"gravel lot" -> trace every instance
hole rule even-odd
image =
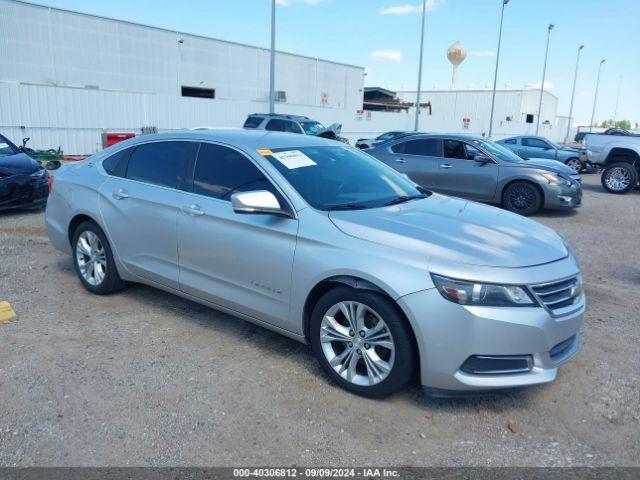
[[[327,382],[308,347],[242,321],[154,289],[135,285],[113,296],[97,297],[83,290],[72,269],[71,259],[53,249],[44,233],[42,212],[0,212],[0,300],[8,300],[19,315],[16,321],[0,325],[0,466],[61,465],[105,466],[110,465],[376,465],[546,465],[640,465],[640,328],[639,271],[640,189],[622,197],[604,193],[596,175],[585,176],[584,206],[576,212],[548,212],[535,217],[568,237],[582,263],[588,302],[581,353],[561,370],[555,383],[481,398],[446,400],[427,398],[417,386],[384,401],[372,401],[353,396]]]

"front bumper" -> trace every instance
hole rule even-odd
[[[562,185],[550,185],[545,187],[545,198],[544,207],[551,209],[569,209],[579,207],[582,201],[582,187],[574,181],[574,185],[570,187]]]
[[[554,318],[544,307],[490,307],[462,306],[444,299],[435,288],[414,293],[400,298],[398,302],[409,318],[415,333],[420,353],[421,382],[423,386],[438,390],[474,391],[510,388],[551,382],[556,378],[558,366],[567,361],[577,353],[580,344],[579,331],[584,313],[584,296],[580,297],[579,309],[568,315]],[[466,373],[461,369],[466,360],[475,355],[490,356],[531,356],[532,362],[531,369],[526,373],[478,374]],[[563,346],[560,352],[553,347]]]
[[[48,184],[49,176],[41,178],[35,179],[28,174],[19,174],[0,179],[0,210],[19,208],[41,208],[46,204],[49,192],[49,188]]]

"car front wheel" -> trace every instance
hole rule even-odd
[[[356,394],[372,398],[379,398],[393,394],[408,384],[415,375],[417,358],[412,334],[409,326],[396,305],[388,298],[376,292],[346,287],[337,287],[324,295],[317,303],[312,314],[310,328],[310,339],[314,353],[324,371],[340,386]]]
[[[539,190],[531,183],[523,181],[519,181],[513,183],[506,188],[503,194],[503,207],[508,210],[526,216],[536,213],[542,207],[542,196]]]
[[[580,173],[583,169],[583,165],[579,158],[569,158],[565,163],[568,167],[572,168],[576,173]]]

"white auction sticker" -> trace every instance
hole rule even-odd
[[[8,147],[8,144],[6,143],[0,143],[0,149]]]
[[[279,161],[286,167],[289,169],[295,169],[303,167],[313,166],[317,165],[314,161],[299,150],[290,150],[292,151],[274,152],[271,155]]]

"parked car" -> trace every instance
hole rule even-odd
[[[358,139],[356,143],[356,147],[362,149],[369,148],[377,143],[393,140],[401,136],[411,135],[417,132],[395,131],[390,131],[382,134],[372,139]]]
[[[423,187],[444,193],[500,205],[509,210],[524,215],[530,215],[542,208],[573,208],[580,205],[582,195],[581,176],[568,167],[554,160],[541,159],[527,160],[521,158],[499,144],[478,137],[462,135],[421,134],[375,146],[367,152],[410,178]]]
[[[500,209],[429,192],[360,150],[318,137],[249,131],[184,131],[139,137],[117,144],[77,164],[63,166],[57,173],[46,212],[46,228],[53,246],[71,255],[82,286],[96,294],[116,292],[130,282],[144,283],[226,312],[312,345],[313,352],[327,375],[340,386],[360,395],[379,397],[396,392],[418,375],[426,388],[451,390],[482,390],[538,384],[554,380],[559,366],[576,354],[585,305],[579,266],[568,244],[550,228]]]
[[[584,167],[583,163],[581,159],[580,149],[572,147],[563,147],[543,137],[535,136],[518,136],[499,140],[498,143],[511,150],[524,159],[541,158],[557,160],[573,169],[574,171],[579,173]]]
[[[259,114],[250,114],[244,123],[243,128],[304,134],[337,140],[349,144],[348,139],[340,136],[342,126],[336,123],[325,128],[320,122],[311,119],[305,116],[280,114]]]
[[[609,193],[627,193],[637,186],[640,175],[640,135],[586,134],[585,142],[587,157],[590,161],[604,169],[601,176],[601,184]]]
[[[49,174],[47,170],[4,136],[0,135],[0,210],[15,208],[40,208],[45,205],[49,192]]]

